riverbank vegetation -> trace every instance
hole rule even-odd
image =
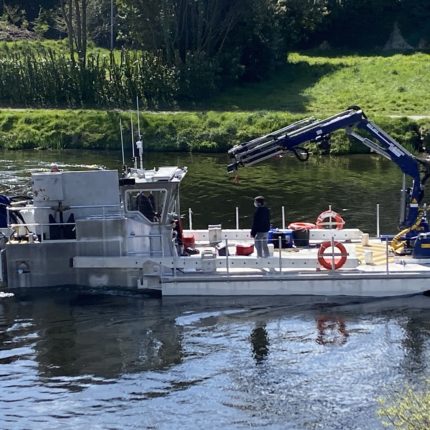
[[[428,55],[423,53],[383,56],[362,56],[314,51],[290,54],[287,65],[261,82],[243,84],[193,106],[193,110],[181,111],[177,105],[169,111],[144,111],[155,106],[140,101],[141,113],[141,131],[147,151],[181,151],[222,152],[233,145],[267,133],[307,116],[322,118],[341,111],[351,105],[359,105],[374,121],[411,150],[430,146],[430,124],[428,98],[430,91],[430,72]],[[61,53],[62,43],[51,43],[47,50],[43,43],[26,43],[16,45],[0,44],[0,52],[16,60],[10,62],[9,80],[0,80],[0,101],[9,106],[6,97],[19,99],[28,106],[53,106],[67,104],[80,105],[84,96],[93,99],[96,105],[105,103],[115,107],[135,108],[134,104],[127,106],[137,87],[146,82],[137,76],[140,70],[133,58],[148,59],[137,53],[124,54],[117,52],[118,65],[110,69],[107,51],[98,50],[93,54],[104,58],[92,67],[89,59],[86,72],[95,76],[85,88],[85,95],[80,90],[80,75]],[[0,141],[3,148],[56,148],[70,148],[119,149],[121,141],[119,123],[121,117],[125,138],[130,140],[130,118],[137,124],[137,117],[129,111],[97,109],[38,109],[34,110],[4,109],[0,111]],[[145,75],[153,83],[143,88],[147,100],[173,102],[174,83],[164,76],[162,67],[156,74],[157,62],[150,62],[152,72]],[[333,137],[332,153],[339,154],[367,151],[364,147],[350,142],[341,132]],[[0,61],[0,75],[5,66]],[[45,61],[32,61],[42,57]],[[166,97],[160,97],[164,90]]]
[[[65,110],[0,110],[0,140],[3,149],[27,149],[36,148],[41,150],[50,149],[121,149],[120,120],[123,125],[123,138],[127,148],[131,141],[131,122],[133,120],[135,135],[137,131],[137,119],[135,111]],[[154,151],[226,152],[229,147],[249,139],[269,133],[303,117],[303,115],[286,112],[267,111],[249,112],[209,112],[165,112],[161,113],[141,112],[139,121],[145,150]],[[430,120],[424,119],[416,121],[406,118],[389,118],[376,115],[373,120],[396,139],[411,150],[421,150],[429,138]],[[332,135],[332,154],[340,154],[368,152],[365,147],[351,141],[340,131]],[[315,146],[311,146],[311,151],[315,151]]]
[[[237,85],[210,97],[186,103],[180,93],[205,91],[200,82],[192,81],[193,91],[178,86],[176,73],[164,67],[153,54],[139,51],[115,51],[112,58],[107,50],[93,48],[89,53],[85,70],[80,70],[64,53],[64,43],[27,42],[23,43],[0,43],[0,106],[16,107],[61,108],[90,108],[131,109],[135,106],[136,94],[141,94],[140,107],[144,110],[195,110],[258,111],[265,110],[295,113],[324,115],[337,112],[351,105],[360,105],[367,113],[386,116],[399,115],[430,115],[428,96],[430,92],[430,54],[418,53],[387,55],[360,55],[318,50],[289,54],[285,65],[269,75],[262,81]]]
[[[269,132],[299,118],[311,115],[322,117],[341,111],[351,105],[358,105],[390,133],[411,148],[422,148],[428,139],[429,122],[425,117],[430,114],[427,101],[430,85],[429,53],[430,27],[421,25],[430,15],[430,8],[418,0],[361,0],[334,2],[323,0],[162,0],[48,0],[37,2],[26,0],[5,0],[0,7],[0,89],[0,144],[5,148],[120,148],[119,120],[120,116],[127,134],[130,127],[128,110],[134,109],[138,98],[143,112],[141,128],[147,150],[208,151],[225,151],[229,146]],[[332,152],[339,153],[362,150],[335,136]],[[420,116],[424,118],[399,119],[403,116]],[[10,108],[39,110],[21,111]],[[115,6],[111,16],[111,3]]]
[[[408,388],[392,398],[390,402],[386,400],[381,400],[381,407],[378,414],[381,416],[386,427],[399,430],[426,430],[430,428],[430,391],[416,391],[410,388]]]

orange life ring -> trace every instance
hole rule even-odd
[[[332,268],[333,256],[334,258],[334,269],[336,270],[340,268],[344,265],[347,260],[348,253],[345,247],[342,243],[338,242],[333,242],[333,247],[337,248],[340,252],[340,256],[337,260],[336,256],[339,256],[339,254],[334,254],[336,253],[331,254],[329,260],[325,259],[325,255],[324,254],[327,249],[332,248],[332,242],[326,241],[321,244],[318,253],[318,263],[327,270],[331,270]]]
[[[303,222],[293,222],[288,225],[288,229],[295,230],[307,230],[315,228],[315,224],[311,223]]]
[[[324,345],[329,344],[342,345],[346,343],[349,336],[349,334],[346,328],[345,320],[341,317],[325,315],[321,315],[317,317],[317,325],[318,335],[316,341],[319,344]]]
[[[336,226],[336,229],[340,230],[344,227],[345,222],[341,216],[336,212],[331,210],[327,210],[327,211],[322,212],[318,217],[316,221],[316,227],[320,229],[326,228],[328,225],[331,229],[332,226]]]

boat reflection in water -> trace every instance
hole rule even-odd
[[[84,376],[106,379],[115,378],[123,374],[164,369],[179,363],[182,359],[181,338],[181,327],[174,324],[159,300],[143,300],[139,297],[113,296],[98,294],[76,294],[67,290],[66,294],[35,295],[28,299],[21,295],[14,304],[3,303],[0,309],[0,315],[3,335],[9,344],[19,349],[24,339],[31,340],[28,344],[34,354],[30,354],[37,364],[39,376],[45,378]]]
[[[21,295],[0,300],[0,388],[2,392],[0,411],[7,428],[32,428],[41,423],[47,428],[54,428],[60,415],[64,426],[114,428],[197,428],[216,419],[219,427],[233,428],[270,426],[274,428],[383,428],[376,413],[379,397],[386,397],[412,380],[418,385],[429,376],[428,359],[430,352],[430,299],[422,296],[398,299],[360,300],[341,298],[294,297],[260,298],[146,298],[136,294],[111,295],[98,292],[84,293],[61,289],[45,294]]]
[[[256,363],[260,363],[268,357],[269,351],[269,347],[270,343],[268,335],[266,328],[264,324],[258,324],[252,331],[250,336],[253,353],[254,358]]]
[[[322,345],[334,344],[341,345],[346,343],[349,335],[346,326],[345,320],[341,317],[334,315],[319,315],[316,320],[317,322],[317,328],[318,334],[316,342]]]

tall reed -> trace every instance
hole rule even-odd
[[[178,94],[178,70],[174,67],[166,66],[159,57],[148,52],[122,51],[119,58],[112,55],[89,54],[85,68],[71,60],[67,54],[41,47],[34,49],[25,47],[15,50],[8,46],[4,46],[0,54],[0,105],[14,107],[107,108],[116,108],[133,107],[137,96],[141,99],[142,107],[150,109],[173,107]]]

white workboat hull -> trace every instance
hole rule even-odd
[[[405,296],[430,291],[430,259],[415,260],[409,256],[400,257],[389,252],[388,244],[376,238],[372,239],[357,229],[309,229],[306,241],[283,230],[276,231],[280,234],[277,242],[272,240],[268,257],[258,258],[249,229],[223,229],[218,225],[209,225],[205,230],[183,230],[173,215],[179,208],[179,184],[187,169],[174,166],[145,171],[137,171],[120,182],[116,171],[65,172],[32,174],[33,203],[16,208],[10,207],[9,212],[19,211],[24,222],[9,223],[3,234],[4,242],[0,247],[0,280],[9,290],[69,286],[89,288],[129,289],[171,296],[333,296],[376,297]],[[156,213],[149,214],[137,204],[149,198],[146,194],[152,197],[158,209]],[[331,245],[323,250],[321,244]]]
[[[212,253],[208,259],[204,254],[207,244],[201,232],[193,232],[194,236],[202,240],[201,254],[185,257],[151,257],[139,256],[117,257],[74,257],[74,269],[92,272],[99,271],[114,279],[114,274],[121,270],[127,272],[137,268],[144,268],[144,275],[138,282],[137,288],[143,291],[154,291],[166,296],[285,296],[296,295],[374,297],[406,296],[430,291],[430,266],[427,260],[415,260],[409,257],[387,257],[385,252],[386,246],[376,239],[370,240],[366,247],[357,241],[345,243],[349,258],[340,270],[327,270],[320,267],[317,256],[318,248],[291,249],[275,250],[275,255],[267,258],[234,255],[234,246],[229,246],[229,255],[221,256]],[[247,231],[238,230],[224,232],[231,240],[239,238],[242,242]],[[335,235],[345,234],[354,235],[355,231],[340,231],[331,233]],[[366,254],[372,253],[372,260],[362,256]],[[328,234],[327,230],[315,234]],[[96,281],[92,286],[99,286]],[[113,286],[113,281],[107,283]]]
[[[411,275],[405,274],[393,275],[375,274],[368,275],[359,274],[343,275],[287,276],[277,275],[259,276],[237,279],[231,277],[222,279],[218,278],[194,279],[174,279],[162,280],[162,296],[277,296],[300,295],[332,296],[380,297],[403,296],[422,293],[430,290],[430,277],[426,275]]]

